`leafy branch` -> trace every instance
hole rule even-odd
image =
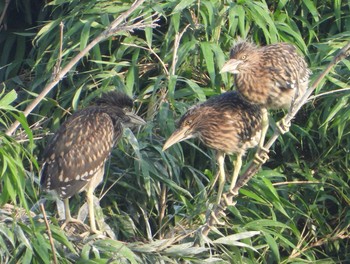
[[[123,13],[113,21],[108,28],[101,33],[94,39],[80,52],[63,68],[61,70],[58,64],[55,68],[52,75],[52,81],[45,86],[43,90],[38,96],[37,98],[32,101],[30,105],[27,106],[23,113],[26,118],[33,110],[45,97],[64,77],[80,60],[82,58],[95,46],[99,43],[114,35],[119,32],[124,31],[132,31],[138,29],[143,29],[149,27],[154,28],[158,26],[156,23],[157,20],[152,20],[152,22],[146,22],[146,19],[142,19],[139,21],[135,22],[135,19],[130,21],[134,24],[129,25],[127,18],[139,7],[146,1],[144,0],[136,0],[131,6],[128,10]],[[16,130],[20,124],[20,122],[16,120],[8,129],[6,132],[6,135],[11,136]],[[61,24],[61,32],[63,27]],[[62,41],[62,34],[61,36],[61,43]],[[60,61],[61,57],[57,59]]]

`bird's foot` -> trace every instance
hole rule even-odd
[[[67,218],[69,219],[65,219],[64,223],[61,225],[61,229],[64,230],[66,228],[69,223],[73,223],[78,224],[84,226],[86,225],[81,221],[81,220],[73,218]]]
[[[89,228],[88,225],[84,224],[81,220],[73,218],[69,218],[64,221],[60,228],[67,234],[72,235],[79,235],[84,234],[87,232],[89,232]]]
[[[239,194],[238,193],[233,191],[234,190],[230,190],[229,193],[230,194],[232,195],[227,195],[227,193],[224,193],[223,196],[223,206],[227,207],[230,206],[235,206],[237,202],[235,201],[233,201],[233,197],[235,197]]]
[[[287,133],[289,131],[291,124],[291,123],[286,121],[285,118],[282,118],[281,120],[276,123],[276,125],[280,133],[283,134]]]
[[[104,235],[104,232],[101,231],[95,228],[90,228],[90,233],[93,234],[100,235]]]
[[[262,147],[259,147],[254,157],[254,163],[256,163],[258,165],[264,164],[269,158],[269,154],[268,156],[269,150],[261,146]]]
[[[220,221],[219,218],[224,217],[227,215],[222,211],[224,210],[220,210],[220,214],[219,212],[220,217],[218,217],[215,215],[215,211],[217,211],[215,210],[213,211],[212,211],[210,215],[211,215],[212,219],[213,218],[217,225],[223,225],[221,226],[225,225],[225,222],[224,221]],[[221,205],[216,205],[219,206]]]

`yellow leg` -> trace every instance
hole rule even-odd
[[[230,186],[230,190],[231,192],[234,188],[236,184],[242,164],[242,154],[237,154],[236,160],[233,162],[234,168]]]
[[[64,229],[67,225],[69,223],[73,222],[81,224],[84,224],[79,220],[71,217],[71,215],[69,205],[69,198],[67,198],[63,200],[64,204],[65,214],[65,222],[62,224],[61,229],[64,230]]]
[[[217,160],[219,167],[218,187],[217,198],[217,204],[220,204],[220,202],[224,187],[225,183],[225,174],[224,163],[225,155],[224,153],[219,151],[217,154]]]
[[[237,154],[236,160],[233,163],[234,169],[231,181],[229,192],[235,195],[238,193],[234,193],[233,190],[236,184],[242,165],[242,154]],[[228,206],[235,205],[235,202],[232,201],[232,197],[230,200],[224,193],[223,198],[224,200],[226,205]]]
[[[224,165],[225,153],[218,151],[217,154],[217,162],[219,167],[218,180],[218,185],[217,198],[216,203],[218,207],[220,204],[221,198],[222,196],[225,183],[225,172]],[[215,215],[213,210],[211,213],[211,215],[217,223],[219,225],[223,225],[226,223],[224,222],[220,222],[218,218]]]
[[[269,126],[269,122],[268,113],[266,108],[263,108],[262,111],[262,126],[261,137],[259,143],[259,147],[261,150],[264,146],[264,144],[267,132]]]
[[[267,132],[269,126],[269,122],[268,113],[266,108],[262,108],[262,125],[261,136],[259,142],[258,148],[256,153],[255,156],[254,162],[260,164],[265,162],[268,158],[268,150],[264,148],[264,145]]]
[[[93,191],[95,191],[91,188],[88,188],[87,191],[87,201],[89,213],[90,229],[92,233],[96,233],[97,234],[101,233],[101,232],[97,230],[96,226],[94,210]]]
[[[64,199],[64,203],[65,215],[65,220],[66,222],[70,222],[73,218],[71,216],[69,205],[69,198],[65,198],[67,199]]]

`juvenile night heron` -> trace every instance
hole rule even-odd
[[[41,185],[44,190],[52,192],[59,198],[64,200],[65,210],[65,225],[69,222],[74,222],[78,220],[71,218],[69,206],[69,198],[75,194],[85,190],[87,194],[87,199],[91,232],[96,233],[98,232],[95,221],[93,199],[93,193],[96,187],[101,183],[103,179],[105,163],[110,154],[113,147],[122,135],[123,130],[123,126],[144,125],[145,121],[130,111],[133,105],[133,101],[125,94],[117,92],[110,92],[102,95],[102,97],[96,100],[96,104],[76,112],[62,124],[45,149],[43,153],[43,162],[41,173]]]
[[[236,154],[236,159],[234,162],[234,169],[230,186],[230,192],[234,188],[242,163],[242,157],[247,149],[257,145],[261,134],[261,108],[245,101],[237,91],[230,91],[209,99],[205,102],[191,107],[181,118],[178,124],[178,127],[168,139],[163,146],[163,151],[167,149],[174,144],[187,139],[197,137],[207,146],[217,151],[217,160],[219,167],[217,202],[219,205],[225,182],[225,178],[224,162],[225,154]]]
[[[303,57],[299,55],[293,45],[285,43],[280,43],[259,47],[249,42],[243,41],[239,41],[231,50],[230,55],[230,59],[226,62],[221,70],[221,73],[228,72],[234,74],[235,78],[234,80],[237,90],[242,94],[245,99],[254,104],[261,106],[263,110],[263,122],[262,135],[259,144],[259,148],[263,149],[264,141],[268,127],[268,116],[267,109],[290,109],[293,105],[304,93],[308,86],[310,71]],[[278,127],[283,133],[287,132],[290,125],[282,119]]]

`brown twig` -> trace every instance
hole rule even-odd
[[[303,105],[307,103],[308,99],[313,92],[316,88],[330,71],[336,64],[350,55],[350,42],[342,48],[335,56],[326,68],[318,77],[314,82],[311,87],[307,90],[300,100],[296,102],[292,109],[288,113],[285,117],[285,122],[288,123],[292,120]],[[239,179],[233,190],[224,194],[227,200],[232,203],[233,199],[237,196],[240,189],[241,188],[248,183],[251,178],[259,171],[261,167],[264,163],[251,163],[245,172]],[[215,207],[213,211],[209,216],[205,224],[198,229],[204,236],[208,235],[210,229],[216,222],[224,212],[227,207],[227,203],[223,200],[221,200],[221,203]],[[281,133],[277,128],[269,141],[265,144],[264,148],[269,150]]]
[[[54,243],[50,227],[48,222],[46,212],[43,203],[41,203],[40,206],[41,211],[43,215],[44,221],[47,229],[47,233],[49,237],[49,241],[51,246],[53,258],[53,263],[56,264],[58,263],[57,259],[56,252],[54,245]]]
[[[162,230],[163,225],[162,225],[164,217],[165,217],[167,192],[167,188],[165,184],[163,183],[161,183],[161,190],[159,202],[159,216],[158,221],[159,231],[158,235],[159,239],[162,239],[163,237],[163,228]]]
[[[141,27],[138,21],[138,27],[127,26],[127,19],[138,7],[142,5],[145,0],[136,0],[128,10],[123,13],[111,23],[109,27],[101,33],[94,39],[80,52],[62,69],[59,70],[52,81],[44,87],[43,91],[39,94],[37,98],[33,100],[29,106],[25,109],[23,113],[26,118],[33,110],[43,99],[62,79],[80,60],[82,58],[97,44],[120,31],[128,30],[130,31]],[[6,133],[9,137],[14,133],[20,124],[17,120],[7,129]],[[158,26],[153,22],[149,24],[143,23],[141,28],[149,27],[153,27]]]
[[[335,229],[333,233],[325,237],[320,239],[313,243],[303,248],[300,248],[302,243],[298,243],[298,244],[297,248],[293,250],[291,254],[288,258],[288,260],[294,259],[298,257],[304,253],[302,252],[304,252],[312,248],[323,246],[331,241],[341,240],[350,238],[350,234],[349,231],[350,225],[348,225],[348,226],[341,230]],[[303,237],[302,242],[304,239]]]

